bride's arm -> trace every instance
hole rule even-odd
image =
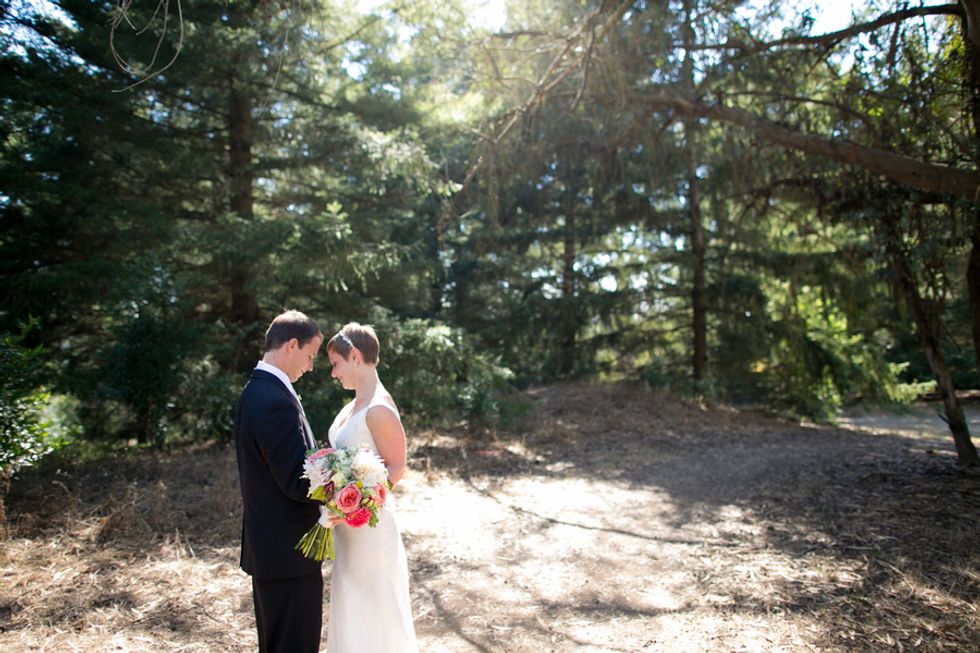
[[[366,416],[366,423],[371,432],[380,457],[384,460],[388,470],[389,480],[393,485],[398,483],[403,476],[406,468],[406,442],[404,430],[399,418],[396,413],[386,406],[379,405],[368,409]]]

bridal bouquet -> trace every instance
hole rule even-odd
[[[320,519],[300,540],[296,546],[306,557],[321,561],[326,557],[334,560],[332,528],[329,520],[331,515],[341,518],[348,526],[359,528],[367,525],[373,527],[378,523],[378,512],[385,502],[390,487],[384,462],[371,449],[345,447],[340,449],[326,448],[308,452],[304,465],[303,477],[310,480],[309,497],[323,504]]]

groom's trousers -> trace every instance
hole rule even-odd
[[[255,611],[260,653],[318,653],[322,624],[323,581],[320,569],[314,573],[297,578],[283,579],[252,579]]]

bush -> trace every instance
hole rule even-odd
[[[458,415],[496,425],[504,409],[502,402],[511,388],[509,382],[513,376],[510,370],[498,364],[486,354],[478,352],[473,342],[463,331],[436,322],[419,319],[400,320],[379,309],[372,318],[381,342],[379,373],[397,402],[407,412],[430,418]]]
[[[813,289],[805,288],[800,291],[794,313],[772,324],[771,349],[769,359],[764,368],[768,397],[773,408],[820,420],[830,420],[836,417],[845,403],[856,401],[872,404],[908,403],[922,386],[901,384],[898,377],[906,365],[886,362],[883,355],[885,349],[880,334],[865,334],[853,332],[845,315],[836,305],[822,298]]]
[[[112,345],[105,353],[106,364],[105,389],[107,396],[124,404],[131,414],[131,426],[140,442],[161,445],[165,440],[168,425],[166,419],[169,409],[173,407],[174,396],[187,377],[185,362],[197,334],[196,326],[171,316],[159,316],[148,310],[121,325],[113,335]]]
[[[233,429],[233,408],[247,379],[245,375],[230,372],[222,368],[212,353],[206,353],[187,362],[183,381],[170,401],[169,419],[180,439],[195,441],[218,439],[227,440],[231,438]]]
[[[66,438],[54,429],[52,421],[46,418],[44,414],[50,403],[50,395],[40,383],[39,358],[43,350],[39,347],[29,348],[23,344],[28,333],[39,325],[34,319],[23,326],[19,334],[0,333],[0,484],[0,490],[4,490],[6,483],[14,473],[20,469],[37,463],[40,459],[63,445]]]

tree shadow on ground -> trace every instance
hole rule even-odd
[[[461,479],[466,502],[484,501],[500,518],[475,538],[485,555],[454,551],[433,535],[406,533],[418,630],[432,650],[686,650],[684,642],[701,640],[705,650],[772,649],[765,630],[781,622],[810,627],[789,650],[881,651],[901,645],[908,651],[980,651],[977,605],[980,601],[980,494],[976,477],[959,472],[946,439],[868,434],[798,424],[753,412],[696,404],[628,385],[594,386],[572,384],[532,391],[534,423],[519,432],[450,437],[441,433],[413,434],[412,465],[436,479]],[[43,633],[110,630],[130,623],[136,635],[197,650],[248,650],[254,643],[248,580],[237,570],[241,504],[233,450],[216,446],[31,471],[16,481],[7,500],[10,537],[2,549],[5,567],[19,570],[15,582],[0,591],[0,644],[33,630]],[[541,493],[552,487],[578,492],[600,486],[632,501],[621,521],[596,519],[581,511],[551,512],[517,501],[512,488],[525,483]],[[451,514],[444,529],[457,528]]]
[[[805,426],[756,413],[702,406],[631,386],[572,385],[542,389],[535,397],[536,424],[530,430],[471,445],[467,453],[421,449],[420,454],[439,463],[454,459],[457,472],[484,493],[491,478],[603,479],[664,494],[670,504],[667,532],[653,533],[550,516],[495,498],[522,519],[537,519],[546,528],[565,526],[655,541],[661,545],[692,545],[694,538],[673,536],[696,523],[699,536],[715,527],[728,535],[702,543],[717,552],[720,546],[738,549],[733,560],[778,554],[794,568],[759,583],[714,569],[710,560],[685,564],[694,577],[705,576],[704,591],[724,596],[712,609],[720,614],[735,610],[742,616],[778,612],[804,615],[827,626],[809,643],[849,650],[872,650],[895,645],[920,650],[976,651],[980,646],[980,624],[974,607],[980,602],[980,484],[977,476],[957,469],[950,444],[938,437],[870,434],[825,427]],[[732,530],[730,511],[734,506],[749,537]]]

